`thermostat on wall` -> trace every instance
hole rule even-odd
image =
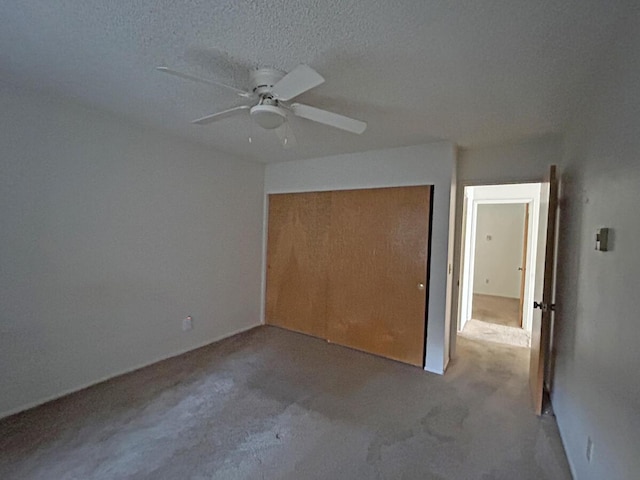
[[[596,242],[595,249],[599,251],[608,251],[608,238],[609,228],[599,228],[596,232]]]

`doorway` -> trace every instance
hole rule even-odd
[[[530,347],[530,334],[523,326],[525,304],[524,300],[525,274],[526,270],[527,222],[529,203],[482,203],[477,206],[473,275],[472,314],[461,333],[472,338],[523,347]]]
[[[536,278],[535,273],[539,246],[545,242],[539,242],[540,230],[539,225],[541,184],[521,184],[480,186],[467,186],[464,190],[463,221],[462,268],[458,325],[458,334],[472,339],[528,348],[530,344],[533,313],[533,297]]]

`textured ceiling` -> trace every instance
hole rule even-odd
[[[596,68],[625,5],[611,0],[470,0],[466,1],[402,0],[223,0],[5,0],[0,3],[0,75],[7,80],[67,96],[238,155],[265,162],[287,160],[420,143],[444,139],[470,147],[560,131],[585,89],[590,73]],[[370,127],[361,137],[296,118],[292,122],[299,146],[284,151],[273,134],[252,126],[247,114],[205,126],[193,126],[188,121],[241,103],[242,99],[225,90],[164,75],[153,70],[159,64],[246,88],[248,67],[269,66],[288,71],[300,63],[308,63],[326,78],[326,82],[298,100],[367,121]],[[246,141],[252,129],[253,143]]]

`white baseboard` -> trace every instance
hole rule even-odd
[[[0,419],[28,410],[87,388],[98,384],[122,375],[124,375],[149,366],[164,360],[178,356],[188,352],[194,350],[204,347],[260,326],[261,322],[214,338],[179,351],[171,353],[167,355],[159,357],[151,361],[102,377],[98,379],[47,397],[28,403],[16,408],[0,413]]]

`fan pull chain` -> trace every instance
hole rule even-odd
[[[248,143],[251,144],[252,144],[253,131],[253,122],[249,115],[248,119],[249,125]]]

